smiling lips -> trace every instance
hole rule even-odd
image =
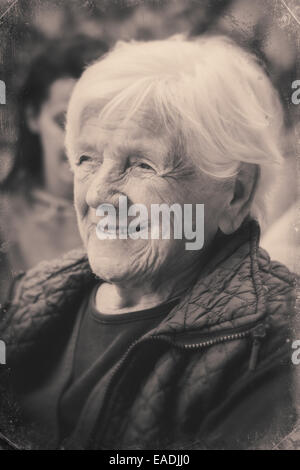
[[[114,224],[109,223],[103,227],[99,226],[98,228],[101,232],[109,234],[131,234],[137,232],[141,232],[147,230],[148,230],[148,220],[145,221],[137,225],[130,226],[131,221],[129,221],[127,225],[120,225],[117,223],[114,227]],[[131,219],[134,220],[134,218]]]

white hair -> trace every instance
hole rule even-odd
[[[83,121],[93,112],[97,112],[99,119],[108,122],[113,112],[119,109],[126,110],[126,122],[139,111],[150,106],[169,133],[183,138],[185,153],[195,161],[201,170],[214,178],[226,179],[234,177],[238,172],[241,162],[256,164],[260,166],[260,179],[251,211],[256,218],[265,207],[266,197],[282,159],[280,141],[283,123],[283,113],[278,95],[257,59],[228,38],[221,36],[204,36],[195,40],[188,40],[182,37],[176,37],[161,41],[118,43],[112,51],[95,63],[87,68],[75,88],[70,101],[67,118],[66,146],[72,167],[75,141]]]

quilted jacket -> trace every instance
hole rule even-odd
[[[259,248],[259,227],[255,221],[246,222],[234,235],[223,237],[215,251],[215,255],[201,272],[196,283],[158,326],[132,344],[113,370],[112,378],[105,392],[104,406],[97,413],[97,385],[93,391],[93,406],[82,414],[72,435],[60,447],[71,449],[269,449],[277,445],[292,431],[296,418],[293,402],[293,366],[291,360],[292,325],[294,306],[294,278],[283,265],[270,261],[268,254]],[[0,434],[20,448],[39,448],[39,443],[29,436],[18,420],[18,411],[13,398],[15,384],[24,385],[46,371],[50,361],[58,360],[75,319],[81,301],[87,291],[97,280],[91,271],[85,253],[77,250],[56,261],[43,263],[21,277],[15,289],[12,304],[1,313],[0,338],[7,344],[7,366],[0,366],[1,417]]]

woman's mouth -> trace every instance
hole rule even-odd
[[[140,238],[142,234],[148,233],[148,221],[143,221],[138,224],[130,222],[126,225],[112,224],[107,223],[104,227],[102,224],[98,224],[96,230],[100,232],[102,236],[103,235],[108,237],[112,236],[120,238],[126,238],[131,237],[138,233]]]

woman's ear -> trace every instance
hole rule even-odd
[[[260,173],[258,165],[245,163],[241,163],[233,188],[233,193],[230,201],[228,205],[224,210],[219,220],[219,229],[225,234],[230,234],[236,231],[249,213],[254,197],[256,191]]]
[[[38,117],[39,117],[38,113],[36,113],[32,107],[33,106],[28,106],[25,111],[26,122],[29,129],[32,133],[37,134],[39,133],[39,121]]]

